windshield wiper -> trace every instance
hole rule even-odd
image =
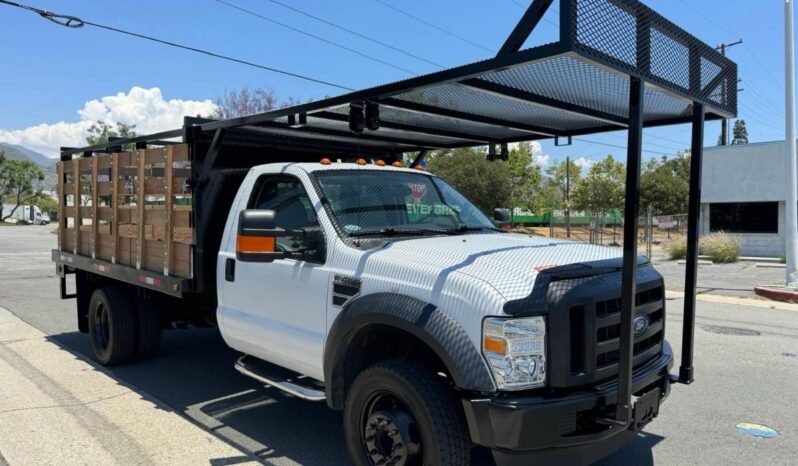
[[[503,231],[499,229],[494,227],[480,225],[471,225],[461,224],[456,227],[446,230],[444,230],[448,233],[464,233],[474,231],[480,231],[487,230],[501,232]]]
[[[440,234],[442,231],[427,229],[398,229],[390,227],[377,230],[366,230],[349,233],[349,237],[368,236],[399,236],[403,235],[414,236],[421,236],[429,234]]]

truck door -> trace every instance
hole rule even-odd
[[[326,329],[326,307],[330,273],[324,264],[292,259],[276,260],[270,263],[238,261],[235,257],[235,237],[227,245],[228,252],[220,260],[235,261],[233,277],[227,272],[222,283],[224,300],[219,309],[223,322],[222,332],[229,345],[241,351],[319,379],[323,378],[323,346]],[[282,174],[263,174],[255,181],[249,200],[238,208],[275,210],[277,227],[289,230],[301,228],[320,228],[313,205],[301,181],[294,176]],[[296,251],[314,246],[306,243],[305,238],[281,237],[276,239],[277,248],[286,251]]]

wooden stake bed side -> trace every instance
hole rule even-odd
[[[185,174],[190,171],[188,144],[178,144],[162,148],[153,148],[78,158],[58,162],[58,192],[62,193],[59,205],[58,253],[68,253],[72,263],[90,264],[83,259],[93,259],[100,272],[115,266],[124,266],[147,272],[154,272],[156,277],[193,278],[192,261],[192,249],[195,238],[191,207],[192,193],[187,187]],[[149,274],[140,274],[146,279]]]

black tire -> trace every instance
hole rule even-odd
[[[159,349],[160,345],[163,327],[161,317],[161,304],[155,300],[143,300],[137,308],[138,330],[136,350],[135,358],[140,359],[147,359],[156,355]]]
[[[382,460],[382,464],[404,464],[408,466],[464,466],[469,463],[471,446],[462,409],[453,391],[444,380],[416,362],[404,359],[395,359],[380,362],[366,369],[356,377],[348,392],[344,410],[344,430],[349,454],[356,466],[374,466]]]
[[[89,306],[89,315],[88,319],[90,340],[94,357],[101,365],[113,365],[122,363],[127,361],[133,356],[136,344],[136,317],[128,294],[122,289],[115,287],[104,287],[93,291]]]

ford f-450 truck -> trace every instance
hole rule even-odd
[[[494,58],[359,91],[229,120],[186,119],[181,129],[78,148],[62,148],[59,165],[59,246],[53,252],[64,298],[76,297],[78,329],[88,334],[98,363],[115,364],[156,354],[163,328],[216,325],[227,344],[242,354],[234,366],[241,373],[301,399],[320,401],[341,412],[350,461],[359,466],[464,465],[489,450],[498,465],[588,464],[620,448],[657,415],[673,381],[693,383],[693,347],[702,146],[705,119],[727,119],[736,116],[737,64],[636,0],[558,0],[556,40],[524,49],[526,40],[554,1],[534,0]],[[627,132],[623,250],[500,231],[507,219],[499,210],[493,221],[444,180],[418,169],[430,150],[487,146],[486,159],[504,164],[511,143],[553,138],[556,145],[570,144],[572,138],[619,129]],[[636,255],[643,127],[691,123],[691,164],[683,332],[678,379],[669,377],[673,356],[665,337],[664,282],[648,261]],[[478,175],[476,163],[462,172]]]
[[[465,465],[473,445],[491,448],[500,464],[532,457],[592,461],[618,448],[654,417],[669,391],[668,373],[673,358],[665,336],[665,306],[662,277],[644,260],[637,266],[633,390],[649,412],[630,427],[619,427],[610,420],[615,404],[619,355],[621,279],[619,249],[504,232],[447,182],[429,173],[372,160],[269,163],[226,175],[233,188],[216,189],[217,203],[229,191],[229,205],[194,211],[189,222],[179,218],[190,206],[178,202],[189,193],[181,163],[190,161],[185,144],[60,161],[61,190],[86,205],[63,207],[65,217],[83,215],[83,221],[67,220],[60,230],[60,248],[53,252],[60,274],[76,271],[78,320],[90,338],[95,358],[102,364],[116,364],[155,353],[162,329],[173,323],[217,324],[226,344],[243,354],[235,367],[242,373],[307,400],[325,400],[331,409],[341,410],[351,460],[358,465],[410,464]],[[191,283],[201,272],[186,253],[200,246],[186,230],[192,225],[217,232],[218,246],[203,252],[214,271],[204,293],[191,293]]]

